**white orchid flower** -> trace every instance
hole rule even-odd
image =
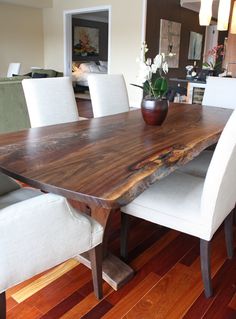
[[[161,68],[163,60],[163,58],[161,54],[158,54],[154,59],[154,64],[156,67],[157,68]]]
[[[139,63],[139,66],[138,81],[142,83],[143,85],[146,81],[148,83],[143,88],[147,96],[152,97],[158,98],[162,98],[163,96],[166,92],[164,92],[156,85],[156,81],[152,80],[152,78],[153,74],[157,73],[158,70],[158,72],[157,76],[159,76],[163,84],[167,87],[167,81],[163,75],[162,77],[162,72],[166,74],[167,72],[168,74],[168,64],[165,59],[166,57],[164,53],[157,54],[152,63],[152,58],[146,58],[146,53],[148,50],[146,43],[145,42],[142,44],[140,56],[136,61]]]
[[[141,52],[139,61],[141,62],[145,62],[145,57],[147,50],[148,52],[147,44],[144,42],[143,41],[141,48]]]
[[[153,63],[151,66],[152,73],[156,73],[158,68],[158,66],[157,65]]]
[[[165,61],[162,65],[162,69],[165,74],[169,73],[168,72],[168,63],[166,62]]]
[[[165,60],[165,53],[161,53],[156,56],[154,60],[154,64],[152,65],[152,69],[153,73],[157,73],[156,72],[158,68],[161,75],[162,70],[165,74],[168,73],[168,64]]]
[[[146,65],[151,66],[152,64],[152,59],[151,58],[147,58],[146,63]]]
[[[143,83],[150,80],[152,76],[152,72],[151,67],[147,65],[144,63],[140,63],[139,73],[138,78],[141,83]]]
[[[165,62],[165,53],[161,53],[162,58],[162,62]]]

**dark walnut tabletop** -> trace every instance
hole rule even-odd
[[[115,208],[127,204],[152,183],[161,178],[199,154],[205,148],[217,141],[232,111],[227,109],[181,104],[171,104],[166,121],[160,126],[149,126],[144,123],[140,110],[101,118],[26,130],[14,133],[0,134],[0,169],[11,176],[45,191],[56,193],[85,203],[89,205],[94,204],[106,208]]]
[[[117,208],[130,202],[151,184],[165,176],[197,155],[205,148],[216,143],[232,111],[225,109],[192,105],[171,104],[166,121],[160,126],[149,126],[144,123],[140,110],[125,113],[107,117],[26,130],[19,132],[0,135],[0,170],[13,177],[45,191],[59,194],[76,201],[75,205],[83,211],[87,211],[94,218],[104,226],[103,246],[103,277],[114,289],[118,289],[131,279],[135,272],[131,267],[109,252],[108,246],[111,221],[117,212]],[[78,257],[81,262],[91,268],[88,254],[84,253]]]

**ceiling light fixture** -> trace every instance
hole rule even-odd
[[[219,5],[218,12],[217,29],[220,31],[225,31],[228,29],[229,19],[231,3],[231,0],[220,0]]]
[[[199,15],[199,24],[202,26],[206,26],[210,25],[212,14],[212,6],[213,0],[201,0],[201,5]]]
[[[230,33],[235,34],[236,34],[236,1],[234,1],[233,13],[232,14],[231,26]]]

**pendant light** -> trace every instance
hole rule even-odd
[[[202,26],[206,26],[210,25],[212,14],[212,4],[213,0],[201,0],[201,5],[199,15],[199,24]]]
[[[218,12],[217,29],[220,31],[224,31],[228,29],[229,17],[230,14],[231,0],[220,0],[219,5]]]
[[[234,1],[233,11],[232,15],[231,26],[230,33],[235,34],[236,34],[236,1]]]

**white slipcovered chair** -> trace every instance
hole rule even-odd
[[[10,63],[8,69],[7,73],[7,77],[11,77],[14,75],[12,74],[17,75],[18,75],[20,71],[21,63]]]
[[[94,290],[98,299],[102,298],[102,256],[101,245],[103,234],[103,227],[90,217],[74,209],[67,201],[64,197],[52,194],[44,194],[37,190],[30,188],[21,187],[12,179],[5,175],[0,173],[0,252],[0,319],[6,318],[6,304],[5,291],[9,288],[67,260],[74,257],[83,252],[89,251],[91,260],[91,267],[93,276]]]
[[[210,106],[219,107],[232,109],[236,109],[235,93],[234,91],[236,88],[236,78],[208,77],[207,79],[207,83],[202,103],[205,106]],[[194,175],[203,177],[205,176],[212,157],[214,152],[210,150],[205,150],[197,157],[179,169],[183,172]]]
[[[125,258],[127,254],[128,215],[135,216],[151,222],[177,230],[200,238],[200,253],[202,274],[206,297],[209,297],[213,294],[211,281],[209,249],[211,240],[214,234],[224,220],[225,223],[227,251],[230,259],[233,255],[232,234],[232,211],[235,205],[236,191],[235,183],[236,177],[236,109],[231,116],[224,129],[217,145],[205,178],[195,176],[177,171],[152,185],[132,202],[121,209],[123,213],[122,218],[121,255]]]
[[[210,106],[227,108],[234,109],[236,108],[235,95],[236,82],[236,78],[211,77],[208,77],[207,80],[206,87],[204,93],[202,104],[205,106]]]
[[[79,116],[71,79],[68,77],[58,77],[54,78],[26,79],[22,80],[22,84],[26,100],[31,126],[32,127],[37,127],[57,124],[71,122],[79,120]]]
[[[122,74],[88,74],[88,82],[94,117],[96,118],[129,111],[129,102],[127,90],[124,78]]]

